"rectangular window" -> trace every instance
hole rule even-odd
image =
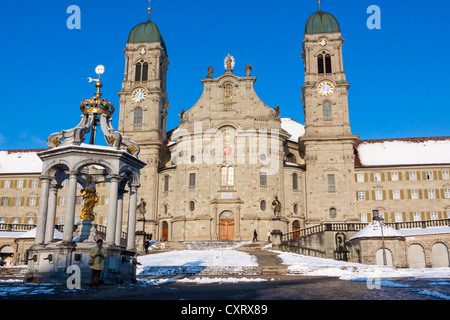
[[[438,218],[438,212],[430,212],[430,219],[433,220],[437,220]]]
[[[62,188],[63,187],[67,187],[68,185],[69,180],[67,179],[65,180],[61,183]]]
[[[109,203],[109,195],[107,195],[105,196],[104,205],[108,205]]]
[[[27,224],[34,224],[34,218],[32,217],[28,217],[27,220]]]
[[[413,216],[414,221],[420,221],[421,219],[421,213],[419,212],[415,212],[414,211]]]
[[[393,181],[397,181],[399,180],[399,176],[398,172],[391,172],[391,180]]]
[[[374,181],[378,182],[381,181],[381,174],[380,172],[376,172],[375,174],[374,172]]]
[[[335,192],[336,189],[335,184],[335,175],[333,174],[328,174],[327,176],[328,188],[328,192]]]
[[[398,200],[401,198],[401,194],[400,190],[393,190],[393,199]]]
[[[4,183],[3,188],[7,189],[10,188],[10,180],[5,180]]]
[[[442,173],[442,179],[447,180],[449,180],[450,179],[450,175],[448,170],[443,170]]]
[[[417,175],[415,171],[411,171],[410,173],[409,171],[409,176],[410,180],[417,180]]]
[[[364,191],[358,191],[358,200],[361,201],[367,200],[366,199],[366,192]]]
[[[357,182],[365,182],[365,178],[364,173],[358,173],[357,176]]]
[[[267,172],[260,172],[260,186],[267,186]]]
[[[379,217],[383,219],[384,220],[385,219],[384,212],[379,212]]]
[[[14,224],[18,224],[19,222],[19,218],[17,217],[13,217],[12,220],[13,225]]]
[[[419,194],[417,189],[412,189],[411,192],[411,198],[414,199],[419,199]]]
[[[64,223],[64,217],[58,217],[57,222],[58,225],[63,225]]]
[[[81,196],[77,196],[76,199],[76,205],[81,205],[82,203],[82,197]]]
[[[169,177],[167,174],[164,178],[164,192],[168,192],[169,190]]]
[[[4,217],[0,217],[0,224],[4,224],[5,222],[5,218]]]
[[[450,198],[450,189],[444,189],[444,194],[446,199]]]
[[[24,184],[24,181],[22,180],[18,180],[17,184],[17,188],[23,188]]]
[[[402,212],[395,212],[395,222],[401,222],[403,221]]]
[[[361,220],[361,222],[368,222],[367,215],[367,213],[362,213],[360,214]]]
[[[23,198],[19,197],[16,197],[15,200],[15,206],[20,206],[21,204],[21,199]]]
[[[383,200],[383,194],[382,190],[375,190],[375,200]]]
[[[38,186],[38,180],[37,179],[33,179],[32,182],[32,188],[37,188]]]
[[[190,173],[189,176],[189,187],[195,187],[196,183],[196,174],[194,173]]]
[[[428,198],[431,199],[435,199],[436,197],[435,189],[428,189]]]
[[[434,180],[434,178],[433,171],[426,171],[426,176],[427,180]]]
[[[30,197],[29,206],[36,206],[36,197]]]
[[[62,206],[65,206],[66,204],[66,196],[61,196],[60,199],[60,204],[58,205]]]
[[[8,204],[8,197],[2,197],[2,201],[1,205],[3,206],[7,206]]]

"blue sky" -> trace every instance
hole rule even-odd
[[[2,112],[0,119],[0,149],[21,149],[46,148],[46,139],[51,133],[74,127],[80,120],[79,102],[94,95],[95,88],[86,78],[95,76],[94,69],[99,63],[105,66],[103,96],[116,106],[113,125],[117,129],[119,97],[124,70],[124,49],[128,34],[135,25],[147,19],[147,0],[69,0],[16,1],[2,0],[0,4],[0,36],[2,48],[0,52],[0,105]],[[450,10],[450,0],[439,0],[426,2],[422,0],[394,1],[382,0],[322,0],[322,10],[332,13],[339,21],[344,39],[344,67],[350,87],[349,104],[352,132],[366,139],[414,137],[449,136],[450,100],[447,84],[450,65],[446,60],[449,55],[448,19]],[[302,42],[306,19],[318,9],[317,0],[226,0],[152,0],[152,21],[157,24],[166,42],[169,57],[168,86],[169,100],[168,131],[178,125],[178,111],[192,107],[203,92],[200,80],[206,77],[208,65],[214,66],[216,77],[223,73],[223,61],[228,52],[236,58],[235,75],[245,76],[245,63],[253,64],[252,75],[257,77],[255,92],[270,107],[280,106],[282,117],[290,117],[303,123],[303,107],[300,102],[303,79]],[[381,8],[381,29],[370,30],[365,23],[370,16],[366,11],[371,4]],[[71,4],[81,8],[81,29],[68,30],[66,23],[71,14],[65,12]]]

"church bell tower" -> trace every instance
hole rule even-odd
[[[299,139],[300,147],[305,154],[307,187],[307,208],[306,225],[317,224],[323,222],[336,222],[356,220],[356,201],[353,190],[354,176],[354,156],[353,147],[359,137],[351,133],[348,108],[348,91],[349,87],[343,67],[343,57],[342,53],[343,39],[338,21],[334,16],[321,10],[319,1],[319,10],[310,16],[306,24],[303,46],[303,54],[305,73],[305,81],[302,88],[302,99],[305,122],[305,135]]]
[[[166,89],[166,79],[167,69],[169,64],[166,45],[157,26],[150,18],[151,8],[148,7],[148,20],[135,26],[129,34],[125,49],[125,67],[124,78],[121,91],[119,92],[120,104],[119,131],[128,136],[139,144],[141,152],[141,159],[148,164],[141,172],[141,187],[138,198],[145,203],[145,231],[154,233],[157,229],[158,168],[166,147],[166,123],[169,105]]]

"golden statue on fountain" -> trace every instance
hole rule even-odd
[[[96,190],[95,184],[95,180],[91,176],[87,178],[87,182],[86,187],[82,190],[82,194],[81,195],[85,200],[83,207],[81,211],[80,218],[87,221],[94,221],[95,217],[94,208],[95,206],[98,202],[98,196]]]

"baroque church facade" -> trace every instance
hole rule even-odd
[[[450,156],[441,150],[448,149],[449,139],[445,137],[380,140],[362,140],[351,132],[348,101],[349,87],[343,65],[343,39],[338,21],[332,14],[319,10],[311,15],[306,23],[303,45],[304,83],[301,89],[305,125],[289,118],[282,118],[280,108],[267,106],[255,93],[251,65],[246,65],[245,76],[239,77],[234,72],[234,59],[230,54],[225,58],[223,74],[209,67],[203,83],[203,93],[191,108],[181,111],[178,128],[167,129],[170,95],[166,86],[169,63],[166,44],[156,24],[150,20],[136,25],[129,34],[125,49],[125,69],[120,98],[119,131],[140,145],[140,159],[148,164],[141,170],[141,185],[138,196],[141,203],[137,230],[171,241],[207,241],[252,240],[255,229],[263,240],[272,228],[272,216],[280,216],[283,233],[327,222],[371,222],[371,211],[377,209],[387,222],[398,222],[448,219],[450,210]],[[39,170],[4,170],[0,167],[0,186],[2,202],[0,206],[0,223],[35,223],[39,198]],[[98,223],[106,225],[108,197],[102,194],[105,183],[99,183],[100,201],[96,209]],[[55,224],[63,224],[66,186],[61,185]],[[6,162],[14,162],[14,154],[36,154],[37,150],[7,151]],[[430,156],[426,160],[417,154]],[[81,209],[82,198],[76,204]]]
[[[173,240],[250,240],[255,230],[264,237],[271,230],[271,220],[274,214],[281,216],[285,231],[326,221],[331,214],[336,221],[358,221],[353,189],[354,177],[354,146],[358,138],[350,130],[347,95],[349,85],[346,81],[342,59],[342,38],[338,23],[332,15],[319,11],[310,17],[307,23],[303,51],[305,66],[305,81],[303,88],[305,127],[290,119],[281,119],[279,107],[271,108],[260,100],[254,89],[256,78],[251,75],[251,65],[247,65],[245,78],[233,74],[234,58],[229,54],[224,63],[225,72],[214,77],[211,66],[206,79],[201,80],[204,86],[203,93],[195,105],[180,114],[180,123],[176,129],[167,133],[166,126],[170,94],[166,90],[168,60],[165,43],[156,25],[150,20],[134,27],[129,35],[125,50],[125,75],[120,96],[119,130],[141,146],[141,158],[148,164],[142,171],[142,186],[139,197],[146,203],[145,216],[147,232],[155,232],[158,227],[164,237]],[[275,198],[281,203],[281,212],[273,212]]]

